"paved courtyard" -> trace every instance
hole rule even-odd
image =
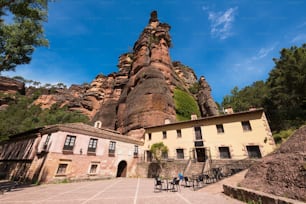
[[[179,204],[203,203],[208,204],[226,203],[233,204],[241,204],[242,202],[233,199],[224,195],[216,190],[215,192],[210,190],[206,191],[205,188],[195,191],[190,188],[185,188],[181,186],[180,191],[176,192],[165,191],[159,192],[154,192],[154,179],[136,178],[118,178],[116,179],[105,180],[59,184],[50,184],[28,187],[14,189],[10,192],[6,192],[2,195],[0,195],[0,203],[3,204],[20,203],[55,204],[59,203],[72,204],[87,204],[100,203],[123,204],[146,204],[150,203]]]

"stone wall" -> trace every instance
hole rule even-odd
[[[137,164],[136,174],[140,177],[147,178],[152,178],[156,176],[173,178],[174,177],[178,177],[179,172],[180,173],[183,173],[185,168],[187,164],[187,161],[173,161],[171,162],[162,162],[161,164],[155,163],[157,162],[148,163],[144,162],[140,163]]]
[[[248,203],[268,204],[300,204],[304,203],[296,200],[280,197],[273,195],[248,189],[239,187],[235,187],[227,185],[223,185],[224,193],[229,196]]]

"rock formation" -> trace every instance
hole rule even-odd
[[[134,56],[128,83],[124,88],[119,101],[118,110],[118,118],[117,129],[121,132],[126,133],[132,130],[154,125],[162,125],[166,119],[171,121],[175,121],[175,111],[171,88],[175,86],[175,73],[172,69],[172,65],[169,53],[169,48],[171,44],[171,39],[169,34],[170,26],[167,24],[163,24],[158,21],[157,14],[156,12],[152,12],[148,26],[143,31],[133,48]]]
[[[1,92],[0,99],[0,110],[4,110],[8,105],[10,101],[14,100],[14,96],[13,95],[17,93],[20,94],[25,94],[25,84],[22,82],[6,77],[0,76],[0,94]]]
[[[245,179],[241,182],[241,186],[244,187],[273,194],[280,196],[306,201],[306,125],[298,130],[284,143],[280,147],[280,148],[273,153],[263,158],[261,162],[251,167],[247,173]]]
[[[199,82],[199,91],[197,95],[198,101],[198,102],[202,116],[210,116],[217,115],[219,114],[217,105],[216,104],[211,95],[211,89],[209,85],[203,76],[201,76]]]
[[[176,115],[175,104],[173,95],[176,87],[191,95],[197,100],[203,116],[214,115],[218,114],[217,108],[210,94],[211,90],[204,77],[197,81],[197,77],[194,72],[190,67],[184,65],[178,61],[172,62],[170,57],[169,50],[171,46],[170,26],[168,24],[159,22],[157,12],[153,10],[148,24],[144,29],[139,38],[135,43],[133,48],[133,52],[123,54],[119,57],[119,61],[118,65],[119,71],[105,76],[101,74],[96,77],[90,84],[84,85],[72,85],[69,89],[63,88],[57,88],[50,91],[43,90],[43,94],[33,103],[39,105],[43,108],[49,108],[56,103],[61,106],[67,105],[70,110],[76,110],[81,112],[89,117],[93,123],[98,120],[102,122],[102,126],[108,128],[117,130],[124,134],[130,134],[142,136],[142,128],[145,127],[164,124],[165,120],[172,122],[176,122]],[[35,87],[27,90],[28,95],[35,93]]]
[[[6,77],[0,76],[0,91],[1,93],[10,94],[16,94],[14,93],[24,94],[25,92],[25,84],[22,82]]]

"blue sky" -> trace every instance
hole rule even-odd
[[[61,82],[67,85],[89,83],[100,73],[105,75],[118,71],[117,65],[120,54],[130,51],[143,29],[147,25],[151,10],[157,10],[160,22],[165,22],[171,25],[171,33],[173,46],[170,50],[171,59],[180,61],[184,64],[193,68],[198,77],[204,75],[211,86],[213,98],[218,102],[236,86],[242,88],[258,80],[266,80],[269,72],[274,66],[272,58],[279,58],[279,51],[283,48],[288,48],[294,45],[299,46],[306,42],[306,0],[225,0],[211,1],[189,0],[57,0],[49,4],[49,18],[45,26],[46,35],[50,43],[49,48],[36,48],[31,64],[17,67],[15,72],[1,72],[5,76],[22,76],[27,79],[54,84]]]

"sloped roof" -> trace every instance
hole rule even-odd
[[[96,128],[92,126],[82,123],[65,123],[67,124],[62,124],[48,125],[43,127],[37,128],[24,132],[14,135],[10,136],[10,139],[17,138],[25,137],[29,135],[29,134],[33,135],[37,135],[38,133],[45,134],[61,131],[70,133],[87,135],[105,139],[115,140],[134,144],[143,145],[143,141],[138,140],[129,136],[123,135],[121,134],[117,131],[105,128]]]

